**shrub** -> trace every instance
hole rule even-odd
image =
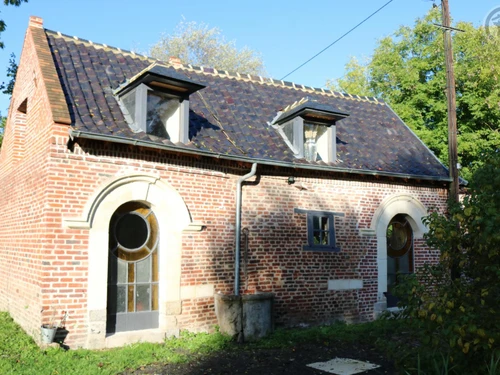
[[[450,203],[446,214],[434,211],[424,220],[429,229],[426,238],[429,245],[440,250],[440,262],[435,265],[426,265],[414,275],[409,277],[397,287],[396,294],[401,298],[400,303],[405,309],[405,315],[421,328],[423,344],[431,346],[450,358],[458,367],[462,373],[484,373],[487,365],[499,350],[500,332],[500,219],[500,154],[496,153],[489,157],[484,166],[476,172],[468,194],[459,205]]]

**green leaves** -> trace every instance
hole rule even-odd
[[[354,58],[347,64],[345,76],[337,80],[326,82],[331,88],[355,94],[380,97],[387,101],[398,115],[405,121],[444,164],[448,165],[448,148],[446,82],[444,51],[442,30],[432,24],[441,22],[441,16],[438,9],[432,9],[425,17],[417,19],[413,27],[404,26],[397,30],[393,36],[382,39],[375,50],[371,60],[360,63]],[[470,23],[458,22],[456,26],[466,32],[453,34],[453,44],[457,99],[458,147],[461,177],[470,180],[475,170],[484,164],[483,155],[500,148],[500,37],[488,38],[483,27],[476,28]]]
[[[417,321],[424,335],[433,338],[428,340],[430,345],[435,345],[435,349],[451,355],[459,366],[461,373],[485,373],[476,365],[480,362],[485,364],[499,348],[500,328],[497,307],[500,295],[500,151],[484,155],[483,164],[474,174],[468,194],[459,205],[450,203],[447,213],[432,212],[423,220],[429,229],[426,238],[429,245],[441,251],[440,263],[433,265],[427,265],[399,286],[397,292],[401,297],[401,304],[407,316]],[[451,278],[451,271],[458,268],[458,277]]]

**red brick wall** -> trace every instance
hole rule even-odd
[[[9,311],[14,319],[24,327],[27,332],[38,335],[41,318],[42,300],[44,291],[47,286],[42,278],[50,276],[44,264],[47,260],[44,252],[51,246],[48,241],[54,220],[46,214],[50,140],[53,130],[51,113],[47,110],[48,101],[30,30],[28,31],[25,40],[5,131],[3,144],[0,155],[0,185],[2,189],[0,196],[0,251],[2,258],[0,264],[0,309]],[[26,112],[21,104],[26,101]]]
[[[71,346],[83,345],[87,334],[88,230],[66,229],[62,219],[79,217],[89,199],[103,183],[116,176],[139,172],[159,176],[181,193],[194,221],[205,223],[206,229],[201,232],[186,232],[183,237],[181,286],[214,285],[217,292],[232,293],[234,280],[235,188],[237,179],[249,171],[250,166],[210,159],[190,157],[101,142],[80,141],[72,152],[67,149],[67,126],[53,123],[31,40],[28,32],[19,70],[0,160],[0,251],[2,255],[0,271],[4,277],[0,278],[0,309],[8,311],[30,334],[38,335],[38,326],[52,314],[46,311],[41,317],[40,309],[57,308],[58,312],[67,311],[69,316],[66,326],[70,332],[66,343]],[[375,211],[386,197],[399,193],[414,195],[426,206],[444,207],[446,193],[445,189],[383,183],[374,179],[346,180],[333,175],[314,175],[274,168],[261,175],[259,183],[243,186],[242,225],[249,230],[248,262],[246,270],[242,267],[241,285],[244,292],[264,291],[276,293],[276,323],[290,325],[313,322],[328,322],[338,318],[362,320],[371,318],[377,295],[377,243],[375,237],[360,237],[359,229],[368,229]],[[346,215],[335,219],[337,239],[342,251],[338,253],[304,252],[301,246],[306,243],[306,215],[293,213],[295,208],[341,212]],[[182,314],[177,317],[180,327],[193,330],[211,329],[216,322],[212,297],[182,301]],[[328,291],[328,279],[363,279],[364,285],[362,290]],[[415,266],[435,257],[436,253],[428,250],[422,240],[415,240]],[[288,186],[286,178],[268,174],[296,175],[296,183]],[[28,103],[26,116],[15,111],[26,98]]]
[[[24,234],[35,226],[9,226],[9,244],[5,245],[6,233],[2,231],[2,251],[9,249],[11,260],[1,264],[10,268],[22,261],[20,249],[26,248],[26,257],[38,268],[39,280],[26,285],[36,285],[40,306],[55,306],[70,313],[67,323],[70,333],[66,342],[70,345],[83,345],[87,329],[86,301],[88,230],[63,229],[62,219],[81,216],[84,205],[100,185],[114,176],[138,172],[157,175],[175,188],[184,199],[194,221],[205,223],[205,231],[184,234],[183,242],[181,286],[213,284],[217,292],[232,293],[234,280],[234,245],[235,189],[237,177],[249,171],[249,166],[240,167],[207,159],[184,158],[154,151],[137,150],[129,146],[85,142],[82,150],[77,144],[73,153],[68,150],[66,128],[55,126],[50,141],[50,158],[45,165],[47,174],[37,181],[44,189],[33,184],[26,186],[14,178],[28,195],[16,195],[21,205],[33,207],[37,223],[44,223],[32,241]],[[373,214],[385,197],[398,193],[415,195],[425,206],[443,206],[446,196],[444,189],[325,178],[297,177],[295,185],[287,185],[286,177],[262,176],[258,184],[243,186],[242,226],[249,229],[249,244],[247,273],[242,269],[241,284],[244,292],[267,291],[276,293],[276,323],[288,325],[325,322],[340,318],[351,320],[371,319],[377,295],[377,250],[376,237],[361,237],[358,230],[369,228]],[[342,249],[341,253],[305,252],[301,246],[306,243],[306,215],[293,213],[295,208],[342,212],[346,216],[335,218],[337,241]],[[212,297],[182,301],[182,313],[178,318],[179,326],[193,330],[210,329],[216,322]],[[328,291],[327,286],[328,279],[363,279],[363,290],[341,291]],[[434,254],[427,249],[420,239],[415,244],[415,262],[417,266]],[[23,309],[21,299],[8,308],[15,316]],[[13,290],[3,288],[2,305],[9,295],[12,301]],[[39,202],[35,202],[30,189],[43,192]],[[34,328],[32,321],[17,319],[22,323]],[[16,272],[26,273],[26,269],[17,268]],[[15,210],[17,217],[23,215]]]

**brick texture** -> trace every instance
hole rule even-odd
[[[86,203],[103,183],[118,175],[141,173],[158,176],[176,189],[184,200],[194,221],[204,223],[206,227],[202,232],[185,232],[183,236],[181,270],[181,286],[214,285],[217,292],[232,293],[234,280],[235,188],[237,179],[250,170],[249,164],[164,152],[117,144],[80,140],[70,152],[64,110],[55,104],[57,87],[43,79],[45,69],[34,44],[36,35],[30,27],[27,33],[0,156],[0,251],[2,256],[0,264],[0,309],[8,311],[28,333],[37,337],[39,325],[51,318],[51,309],[68,312],[67,328],[69,332],[66,343],[73,347],[84,345],[87,333],[88,230],[66,229],[62,219],[81,216]],[[377,296],[377,239],[359,235],[360,229],[368,229],[375,212],[385,198],[400,192],[417,197],[426,207],[444,208],[447,195],[444,186],[407,184],[402,180],[352,176],[323,172],[319,173],[259,166],[257,182],[243,186],[242,227],[248,229],[248,248],[243,244],[241,284],[243,293],[272,292],[276,295],[275,318],[278,325],[331,322],[336,319],[355,321],[371,319]],[[338,253],[304,252],[301,246],[306,243],[306,216],[294,213],[294,208],[342,212],[346,215],[335,219],[337,241],[342,250]],[[182,300],[182,313],[176,317],[180,329],[211,330],[216,323],[213,297]],[[415,267],[436,259],[438,253],[427,248],[422,239],[414,240]],[[362,279],[364,288],[357,290],[330,291],[327,284],[329,279]],[[297,183],[289,185],[286,178],[293,173]]]

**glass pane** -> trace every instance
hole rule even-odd
[[[116,311],[117,313],[122,312],[126,312],[126,303],[127,299],[126,286],[117,286],[116,289]],[[111,303],[111,298],[110,301]]]
[[[118,267],[117,276],[117,282],[120,283],[126,283],[127,281],[127,263],[118,259],[114,258],[115,259],[116,259]]]
[[[290,143],[290,144],[294,145],[293,130],[293,121],[290,121],[284,125],[282,130],[285,135]]]
[[[129,285],[128,288],[128,307],[127,311],[130,312],[134,312],[134,285]]]
[[[146,125],[147,133],[161,137],[168,138],[168,135],[166,129],[167,120],[173,115],[179,106],[179,101],[175,99],[170,99],[154,92],[148,92],[147,99],[147,114]]]
[[[152,293],[151,297],[152,301],[152,309],[153,311],[157,311],[158,309],[158,288],[159,288],[158,284],[152,284]]]
[[[136,268],[136,280],[138,283],[141,282],[148,282],[150,281],[151,269],[151,257],[149,257],[145,259],[136,263],[137,267]]]
[[[410,255],[408,251],[406,254],[399,258],[398,264],[399,266],[398,268],[398,272],[405,274],[411,273],[410,272],[409,261],[409,257]]]
[[[321,228],[322,230],[326,230],[330,229],[328,227],[328,217],[324,217],[326,216],[322,217],[321,218]]]
[[[314,216],[313,219],[313,230],[317,231],[317,230],[321,229],[320,226],[320,217],[316,216]]]
[[[121,246],[127,249],[137,249],[144,245],[148,237],[149,232],[147,223],[142,216],[134,213],[127,213],[120,218],[117,223],[115,229],[115,235],[118,242]]]
[[[319,231],[314,231],[313,234],[313,244],[316,245],[317,245],[321,244],[321,232]]]
[[[136,311],[150,311],[150,285],[137,285],[136,290],[137,290],[136,297]]]
[[[135,90],[133,90],[133,91],[127,94],[121,99],[130,116],[131,121],[135,121],[135,99],[136,95],[135,94]]]
[[[128,282],[130,283],[134,283],[135,281],[135,264],[133,263],[129,263],[128,266]]]
[[[320,244],[325,245],[329,245],[329,231],[325,231],[323,232],[322,233],[322,243]]]
[[[158,259],[158,253],[156,250],[152,255],[152,280],[153,282],[157,282],[158,280],[158,266],[159,268]]]

